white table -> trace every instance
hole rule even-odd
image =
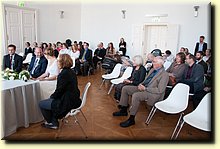
[[[21,80],[3,80],[2,83],[2,88],[1,90],[2,94],[1,105],[2,111],[1,109],[2,115],[2,129],[1,133],[2,138],[10,135],[14,133],[18,127],[29,127],[29,124],[39,122],[43,120],[43,118],[38,105],[39,101],[43,98],[41,96],[40,85],[39,81],[34,81],[30,80],[26,82],[25,82]]]
[[[42,100],[47,99],[49,98],[51,94],[55,91],[57,82],[57,80],[53,80],[55,81],[41,81],[39,82],[40,84],[41,98]]]

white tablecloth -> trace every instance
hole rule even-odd
[[[40,86],[41,96],[42,100],[47,99],[49,98],[51,94],[55,91],[56,87],[57,80],[53,80],[55,81],[40,81],[39,84],[40,82]]]
[[[28,127],[30,123],[34,123],[42,121],[43,119],[42,115],[38,106],[39,101],[42,99],[41,94],[39,81],[31,81],[25,82],[21,80],[5,80],[3,81],[2,82],[2,97],[1,101],[2,111],[2,130],[1,132],[2,138],[10,135],[15,132],[18,127]]]

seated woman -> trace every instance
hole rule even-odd
[[[106,50],[106,57],[113,57],[116,53],[116,51],[114,47],[112,42],[111,41],[108,45],[108,46]]]
[[[121,96],[121,92],[122,88],[126,85],[130,85],[137,86],[142,82],[144,81],[146,74],[146,70],[144,66],[143,65],[143,60],[141,56],[140,55],[136,55],[135,57],[134,55],[133,62],[133,70],[130,78],[126,79],[123,83],[117,84],[115,87],[115,94],[114,96],[117,102],[119,101]]]
[[[53,129],[58,129],[59,125],[58,119],[60,119],[64,117],[71,109],[77,108],[81,105],[80,92],[78,88],[78,84],[77,79],[75,72],[71,69],[73,63],[71,57],[67,54],[62,54],[59,59],[58,62],[59,69],[61,69],[62,70],[58,76],[57,81],[57,86],[55,92],[51,95],[49,99],[39,101],[39,106],[40,108],[45,121],[42,125],[43,127]]]
[[[53,48],[47,48],[44,52],[44,54],[46,58],[48,61],[48,63],[45,73],[38,77],[37,80],[42,80],[40,81],[47,80],[56,80],[57,77],[59,73],[59,70],[57,60],[55,56],[54,57],[54,52]]]
[[[73,44],[72,47],[72,51],[70,55],[70,56],[75,58],[75,60],[79,58],[80,54],[80,50],[79,52],[77,45]]]

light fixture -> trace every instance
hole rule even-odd
[[[126,10],[121,10],[122,14],[122,18],[125,19],[126,15],[125,17]]]
[[[199,6],[194,6],[194,17],[198,17],[198,12]]]
[[[62,9],[60,12],[60,17],[61,19],[64,18],[64,11]]]

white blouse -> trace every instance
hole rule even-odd
[[[70,56],[76,58],[74,59],[78,59],[80,54],[80,51],[77,50],[75,53],[71,51]]]
[[[53,60],[55,61],[50,65],[49,64],[50,64],[50,60],[48,60],[48,64],[47,66],[46,73],[50,74],[49,75],[48,77],[57,76],[59,73],[58,63],[57,60]]]

